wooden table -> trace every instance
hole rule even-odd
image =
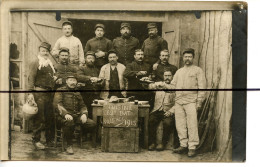
[[[148,127],[149,115],[149,111],[150,105],[138,105],[138,117],[144,118],[144,146],[147,150],[148,148]],[[93,120],[96,124],[97,122],[97,117],[100,116],[102,117],[103,115],[103,105],[97,104],[92,104],[93,110]],[[92,141],[95,146],[96,144],[96,139],[97,131],[92,138]]]

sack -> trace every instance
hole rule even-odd
[[[36,103],[34,99],[34,97],[31,93],[30,96],[29,94],[25,103],[22,108],[23,113],[23,117],[25,120],[29,120],[30,119],[35,115],[38,113],[38,108]]]

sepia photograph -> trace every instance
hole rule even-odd
[[[245,116],[245,104],[234,106],[240,95],[233,93],[234,81],[238,79],[235,75],[239,74],[238,63],[232,56],[240,53],[232,52],[239,40],[242,49],[247,47],[245,42],[247,35],[246,24],[247,6],[245,2],[194,2],[190,4],[178,2],[146,2],[112,1],[103,9],[97,8],[100,1],[85,4],[86,8],[79,3],[67,3],[58,8],[54,7],[49,3],[43,8],[35,8],[32,2],[31,7],[10,8],[8,14],[5,28],[6,46],[6,59],[1,59],[1,64],[5,64],[8,78],[6,82],[9,89],[3,89],[2,85],[1,91],[8,91],[6,95],[8,103],[5,117],[8,125],[6,134],[8,139],[5,160],[59,161],[130,162],[220,162],[245,161],[245,136],[241,137],[240,143],[243,148],[238,159],[234,156],[238,151],[234,150],[234,123],[240,122],[245,127],[244,119],[233,121],[234,107],[239,108]],[[246,55],[242,55],[244,60],[246,65]],[[119,3],[125,6],[122,10]],[[73,8],[80,5],[79,10]],[[240,132],[245,134],[243,127]],[[91,8],[91,4],[96,7]],[[242,34],[242,39],[238,36]]]

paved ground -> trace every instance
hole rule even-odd
[[[91,147],[91,143],[85,142],[81,150],[75,142],[74,149],[74,155],[67,155],[66,152],[62,152],[60,147],[56,148],[48,148],[44,151],[40,150],[35,150],[32,144],[31,139],[31,134],[23,134],[22,132],[12,131],[11,137],[11,159],[14,160],[62,160],[85,161],[191,161],[189,162],[198,161],[206,161],[210,162],[215,161],[216,157],[216,153],[211,153],[199,154],[193,158],[188,158],[187,155],[172,154],[172,150],[166,150],[161,152],[153,151],[148,151],[143,149],[138,153],[106,153],[101,151],[100,147],[94,148]]]

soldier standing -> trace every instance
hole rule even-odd
[[[73,27],[72,22],[68,21],[64,21],[62,25],[62,31],[64,35],[57,40],[51,52],[52,55],[58,56],[60,49],[60,48],[65,47],[69,49],[70,51],[70,63],[74,65],[82,65],[85,63],[84,60],[84,53],[81,41],[71,33],[73,33]]]
[[[121,37],[118,37],[113,40],[113,47],[116,51],[118,56],[118,62],[119,62],[125,65],[125,66],[133,61],[134,59],[133,55],[135,54],[135,50],[139,48],[139,40],[131,35],[131,27],[129,23],[122,23],[120,29]]]
[[[168,50],[168,44],[166,40],[165,40],[157,34],[158,32],[157,26],[156,23],[150,23],[147,25],[148,33],[149,37],[145,40],[142,46],[142,50],[144,51],[145,61],[146,62],[151,65],[151,66],[157,62],[158,62],[160,54],[160,51],[165,49]]]
[[[36,149],[45,149],[45,146],[40,142],[41,136],[41,132],[45,130],[45,134],[46,142],[48,146],[53,146],[54,132],[53,126],[54,118],[54,114],[52,108],[52,104],[53,94],[52,92],[56,78],[54,75],[55,74],[55,70],[53,65],[49,58],[48,59],[51,46],[48,42],[42,42],[39,47],[39,51],[38,55],[37,60],[32,62],[30,65],[30,70],[28,80],[28,90],[36,91],[33,95],[38,107],[38,113],[34,116],[33,121],[33,138],[32,136],[33,143]]]
[[[176,126],[180,142],[180,147],[172,151],[175,153],[183,153],[188,151],[188,156],[192,157],[196,155],[196,147],[199,143],[198,126],[197,115],[197,111],[201,106],[204,99],[205,91],[201,90],[195,92],[194,89],[204,89],[206,88],[206,81],[204,73],[200,67],[193,65],[194,53],[194,49],[188,47],[183,53],[183,57],[184,67],[180,68],[176,73],[171,83],[172,84],[166,84],[162,82],[160,86],[166,89],[192,89],[194,90],[188,91],[176,91],[175,104],[175,114]]]
[[[87,41],[85,48],[85,53],[87,53],[89,51],[93,51],[95,54],[96,59],[95,62],[96,67],[99,69],[104,65],[107,63],[107,53],[112,47],[112,41],[104,37],[105,31],[105,26],[102,24],[96,24],[95,27],[95,37]]]

